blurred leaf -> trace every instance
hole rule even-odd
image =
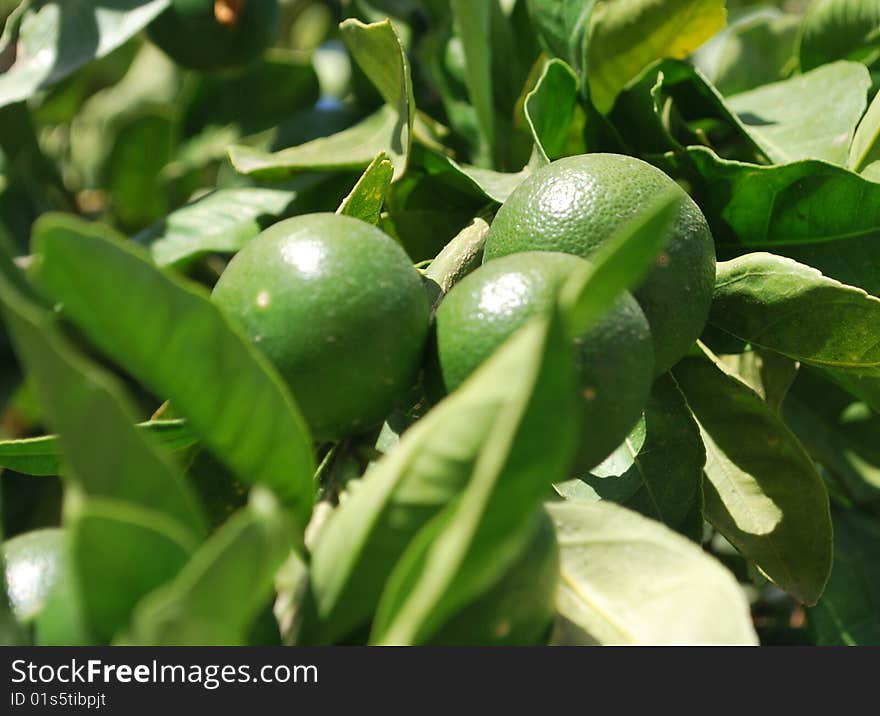
[[[7,605],[6,598],[7,593],[16,618],[23,623],[33,620],[43,609],[51,591],[65,570],[62,564],[64,558],[63,547],[64,531],[57,528],[48,528],[26,532],[2,543],[1,567],[5,562],[5,582],[6,588],[0,601],[0,612]],[[2,628],[0,628],[0,643],[2,643]]]
[[[386,193],[391,183],[393,174],[393,165],[384,153],[380,153],[372,162],[339,207],[337,213],[351,216],[372,224],[378,224]]]
[[[880,613],[876,607],[880,596],[880,562],[876,559],[880,551],[880,522],[877,517],[854,511],[837,510],[833,513],[835,530],[834,566],[825,593],[816,606],[808,611],[808,623],[815,642],[818,646],[837,646],[880,645]]]
[[[209,645],[226,646],[246,644],[249,629],[260,613],[272,600],[275,574],[293,547],[294,526],[270,493],[255,490],[248,506],[235,514],[203,544],[173,581],[147,596],[136,608],[129,631],[123,641],[151,646],[172,645]]]
[[[398,446],[375,464],[360,481],[352,484],[322,531],[312,553],[312,587],[317,610],[317,625],[306,625],[305,636],[312,641],[334,641],[366,623],[379,600],[390,571],[419,530],[461,494],[478,470],[483,470],[484,480],[494,479],[503,465],[491,466],[489,459],[506,459],[506,442],[491,438],[512,420],[519,424],[521,417],[512,410],[532,395],[544,347],[542,334],[534,327],[521,334],[486,363],[463,387],[438,404],[403,435]],[[549,486],[544,472],[537,485],[544,490]],[[486,570],[487,581],[504,565]],[[550,442],[566,437],[567,431],[561,431]],[[530,439],[524,438],[521,449],[533,445]],[[546,425],[556,425],[555,419],[545,417]],[[567,398],[563,398],[554,415],[566,404]]]
[[[872,169],[872,165],[880,166],[880,92],[877,92],[857,127],[850,149],[847,167],[854,171],[865,173]],[[871,176],[873,181],[879,177]]]
[[[153,259],[158,266],[182,267],[191,261],[207,253],[235,253],[270,224],[293,213],[304,193],[320,182],[316,175],[307,175],[297,179],[286,189],[247,187],[216,190],[178,209],[138,234],[134,240],[148,247]]]
[[[59,0],[31,0],[26,9],[6,26],[0,45],[0,56],[8,48],[14,47],[15,58],[11,65],[0,77],[0,106],[30,98],[35,91],[50,86],[93,59],[105,56],[139,32],[170,5],[170,0]]]
[[[735,112],[751,134],[774,164],[782,164],[804,159],[818,159],[842,166],[846,164],[855,130],[866,108],[866,94],[871,85],[870,75],[863,64],[842,61],[820,67],[813,71],[725,98],[728,106]]]
[[[242,173],[273,178],[289,175],[293,171],[305,169],[365,169],[381,151],[386,153],[394,165],[394,180],[400,179],[407,167],[415,111],[409,65],[401,41],[389,20],[367,25],[349,17],[340,27],[342,35],[355,59],[379,91],[386,103],[383,107],[356,125],[331,136],[313,140],[272,154],[242,146],[235,146],[230,149],[230,158],[236,169]]]
[[[738,245],[774,251],[820,270],[825,275],[875,294],[880,291],[880,185],[840,167],[814,160],[806,160],[784,165],[765,167],[724,160],[705,147],[688,147],[688,155],[705,182],[701,206],[709,221],[716,240],[722,246],[733,239]]]
[[[456,36],[460,39],[464,56],[464,79],[471,102],[475,109],[484,148],[480,153],[492,157],[495,140],[495,117],[493,97],[492,46],[489,41],[492,6],[496,0],[485,0],[481,3],[470,0],[450,0]]]
[[[179,470],[147,436],[148,432],[134,428],[136,413],[124,390],[117,380],[90,362],[70,345],[55,325],[50,314],[30,303],[4,278],[0,278],[0,296],[3,314],[19,356],[26,368],[49,424],[58,430],[64,465],[63,471],[89,496],[112,498],[152,510],[179,524],[181,530],[194,539],[203,535],[206,530],[204,515]]]
[[[64,312],[104,351],[155,392],[171,401],[193,430],[245,483],[269,485],[295,512],[304,525],[314,502],[312,445],[302,416],[274,369],[238,330],[234,329],[209,300],[201,287],[156,270],[133,244],[126,244],[106,229],[64,216],[49,216],[40,220],[34,234],[34,276],[41,288],[64,305]]]
[[[555,59],[546,63],[535,87],[526,97],[524,106],[526,118],[532,131],[536,145],[547,162],[563,157],[578,100],[578,79],[569,66],[560,60]]]
[[[801,19],[798,15],[782,13],[777,7],[760,5],[737,15],[735,20],[696,51],[693,57],[696,64],[721,93],[727,95],[748,90],[783,79],[786,73],[793,69],[796,59],[797,42]]]
[[[454,401],[456,395],[481,392],[503,377],[507,383],[507,394],[480,447],[467,486],[415,535],[386,583],[372,626],[371,642],[382,644],[419,644],[430,640],[444,622],[490,587],[522,551],[541,515],[540,503],[551,484],[567,475],[576,447],[578,429],[574,361],[558,314],[530,322],[471,377],[449,400]]]
[[[758,645],[745,595],[731,574],[698,546],[660,524],[614,504],[603,502],[550,503],[546,506],[555,521],[561,556],[561,583],[558,599],[558,617],[554,643],[574,645]]]
[[[704,485],[705,517],[748,559],[752,561],[773,581],[804,604],[816,604],[830,573],[832,532],[827,491],[813,463],[797,439],[770,408],[749,388],[718,365],[704,359],[689,358],[677,365],[673,372],[702,430],[707,456]]]
[[[610,111],[618,94],[652,62],[666,57],[683,59],[724,26],[726,19],[724,0],[619,0],[615,2],[598,4],[592,14],[588,48],[588,78],[591,97],[597,109],[604,114]]]
[[[543,43],[552,54],[568,62],[578,74],[584,70],[586,62],[585,54],[586,48],[585,39],[588,33],[591,14],[595,5],[595,0],[526,0],[530,18],[536,29]]]
[[[806,71],[835,60],[844,59],[858,61],[870,65],[880,57],[880,6],[873,0],[815,0],[810,6],[803,20],[799,49],[801,70]]]
[[[38,437],[0,441],[0,467],[28,475],[45,476],[60,475],[62,470],[59,440],[54,434]],[[195,444],[196,439],[191,433],[183,420],[157,420],[137,424],[140,432],[151,435],[148,439],[161,446],[167,451],[180,450]]]
[[[198,544],[174,522],[157,513],[130,504],[103,498],[92,498],[77,506],[68,522],[67,533],[70,543],[70,557],[74,571],[74,584],[68,586],[78,590],[85,621],[98,643],[109,643],[117,632],[127,624],[133,609],[143,596],[174,577],[186,563]]]
[[[822,275],[819,271],[786,258],[764,253],[752,253],[717,265],[716,287],[710,317],[713,324],[753,345],[780,353],[800,362],[818,367],[846,370],[862,375],[880,376],[880,300],[858,288],[846,285]]]
[[[620,448],[589,474],[579,479],[566,481],[555,487],[562,496],[576,499],[585,484],[600,498],[613,501],[661,522],[700,543],[703,532],[702,507],[702,479],[706,456],[699,429],[681,392],[670,374],[665,374],[656,380],[643,418]]]

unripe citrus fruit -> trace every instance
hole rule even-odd
[[[151,23],[148,29],[149,38],[175,61],[183,66],[204,71],[223,70],[243,66],[258,58],[274,41],[278,32],[280,14],[277,0],[172,0],[170,6]]]
[[[661,191],[672,186],[679,191],[683,200],[674,220],[670,238],[655,267],[634,293],[650,324],[654,342],[656,375],[664,372],[685,355],[705,327],[714,288],[715,272],[714,243],[707,223],[699,208],[675,182],[660,170],[638,159],[616,154],[587,154],[558,160],[535,172],[518,187],[498,211],[486,243],[484,260],[488,261],[520,251],[560,251],[587,258],[619,227]]]
[[[563,282],[585,263],[583,259],[559,252],[524,252],[511,255],[482,265],[453,287],[441,302],[436,314],[436,339],[438,363],[446,390],[454,390],[531,317],[551,307]],[[637,421],[648,398],[653,374],[653,349],[647,320],[633,297],[625,293],[597,325],[574,340],[582,399],[584,431],[577,466],[584,471],[599,463],[619,445]]]
[[[378,425],[413,382],[417,373],[428,328],[429,304],[420,276],[401,247],[376,227],[353,218],[332,214],[310,214],[278,222],[247,244],[231,261],[215,287],[213,298],[222,311],[241,326],[286,379],[316,439],[335,439]]]

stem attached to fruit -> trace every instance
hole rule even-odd
[[[239,21],[244,12],[248,0],[215,0],[214,5],[214,12],[216,20],[221,24],[228,27],[235,27]]]

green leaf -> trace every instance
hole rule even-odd
[[[443,623],[493,584],[522,551],[541,515],[540,504],[549,486],[567,474],[576,446],[578,431],[574,362],[558,315],[536,319],[521,330],[460,389],[463,393],[477,390],[504,377],[509,392],[482,445],[466,488],[415,536],[388,579],[373,621],[371,642],[381,644],[417,644],[429,641]]]
[[[52,476],[61,474],[62,470],[61,448],[56,435],[46,435],[39,437],[0,441],[0,467],[12,470],[24,474],[39,476]],[[195,444],[196,440],[183,420],[158,420],[138,423],[138,431],[150,436],[146,440],[162,446],[166,451],[182,450]]]
[[[727,262],[719,262],[716,274],[716,286],[710,317],[714,325],[754,345],[780,353],[800,362],[822,368],[849,370],[861,375],[880,376],[880,300],[858,288],[846,285],[822,275],[819,271],[786,258],[764,253],[751,253]]]
[[[705,182],[702,205],[717,241],[722,245],[732,240],[741,245],[782,253],[800,262],[807,264],[840,281],[861,287],[870,293],[880,293],[880,184],[869,181],[850,171],[820,161],[806,160],[780,166],[764,167],[721,159],[708,148],[688,147],[688,155]]]
[[[727,104],[735,112],[773,163],[784,164],[803,159],[818,159],[841,165],[846,165],[854,132],[866,108],[866,94],[871,85],[870,74],[863,64],[840,61],[819,68],[810,72],[735,95],[727,97]]]
[[[154,261],[159,266],[182,267],[191,261],[207,253],[235,253],[270,224],[295,212],[303,192],[313,187],[319,181],[315,175],[299,177],[289,189],[278,189],[251,187],[219,189],[178,209],[138,234],[134,240],[147,246]]]
[[[200,537],[207,531],[205,518],[192,492],[175,465],[147,438],[147,432],[134,427],[136,413],[125,391],[115,378],[90,362],[73,348],[56,327],[49,313],[31,303],[15,289],[7,279],[0,277],[0,298],[4,317],[19,356],[24,364],[48,423],[58,431],[64,466],[63,470],[87,495],[112,498],[152,510],[179,524],[193,538]]]
[[[519,172],[514,173],[493,171],[459,163],[452,158],[424,147],[415,146],[414,159],[428,174],[446,179],[454,186],[469,194],[500,204],[504,202],[507,198],[531,172],[529,164]]]
[[[174,577],[186,563],[197,544],[172,521],[154,512],[130,504],[102,498],[93,498],[77,506],[70,517],[68,529],[70,556],[75,576],[75,585],[69,585],[78,590],[84,618],[89,629],[99,643],[109,643],[117,632],[125,627],[135,606],[143,596]]]
[[[781,354],[752,346],[752,350],[736,354],[719,356],[719,360],[732,372],[750,387],[770,407],[778,413],[787,394],[799,371],[799,363]]]
[[[805,71],[839,59],[855,60],[870,65],[880,57],[880,7],[872,0],[815,0],[804,17],[799,48],[801,70]]]
[[[471,380],[431,410],[404,433],[398,446],[373,466],[360,481],[353,483],[318,537],[312,557],[312,590],[316,601],[318,625],[303,627],[306,640],[334,642],[368,621],[377,604],[389,573],[417,532],[463,491],[480,461],[504,448],[491,442],[491,436],[517,401],[522,401],[533,385],[539,338],[532,330],[498,353],[479,370]]]
[[[561,483],[555,487],[562,496],[577,499],[588,485],[599,498],[613,501],[659,521],[699,542],[703,533],[702,506],[702,478],[706,456],[699,430],[681,393],[671,374],[665,374],[656,380],[643,418],[620,448],[589,474],[579,479]]]
[[[465,60],[464,77],[470,99],[475,109],[485,149],[483,153],[491,157],[494,145],[495,116],[493,99],[492,46],[487,40],[490,34],[490,24],[494,0],[475,2],[471,0],[451,0],[455,32],[461,42]]]
[[[137,34],[170,5],[170,0],[33,0],[8,24],[0,41],[0,57],[10,48],[14,55],[12,63],[0,77],[0,106],[27,99],[36,91],[51,86],[91,60],[105,56]]]
[[[850,149],[847,167],[856,172],[865,173],[880,166],[880,91],[874,97],[857,128]],[[878,177],[872,176],[873,181]]]
[[[724,26],[726,19],[724,0],[618,0],[598,4],[592,14],[588,53],[588,78],[591,97],[597,109],[604,114],[610,111],[618,94],[652,62],[666,57],[683,59]]]
[[[578,100],[578,79],[569,66],[559,59],[553,59],[546,63],[535,87],[526,97],[524,105],[525,115],[539,151],[544,159],[549,162],[563,156],[569,136],[570,128]]]
[[[561,300],[566,309],[569,328],[573,335],[580,335],[587,330],[608,311],[622,291],[633,288],[654,265],[669,237],[669,230],[682,198],[682,191],[676,186],[659,193],[639,212],[620,226],[591,257],[589,266],[572,276],[563,289]]]
[[[552,54],[567,61],[579,74],[585,67],[586,38],[588,34],[591,14],[595,5],[595,0],[526,0],[530,18],[542,42]]]
[[[154,646],[169,645],[210,645],[225,646],[246,644],[249,630],[258,616],[272,600],[275,574],[293,548],[294,525],[270,493],[255,490],[247,507],[234,514],[194,555],[173,581],[150,594],[137,606],[125,642]]]
[[[745,595],[731,574],[698,546],[658,523],[610,502],[579,502],[550,503],[546,506],[555,522],[560,550],[560,589],[557,599],[558,617],[554,643],[580,645],[758,645]]]
[[[43,290],[64,305],[64,312],[104,351],[159,395],[170,400],[192,429],[245,483],[269,485],[294,510],[305,525],[314,500],[312,444],[303,418],[276,372],[241,332],[232,327],[209,300],[202,287],[156,270],[134,245],[124,243],[106,229],[64,216],[47,216],[36,225],[33,240],[35,258],[33,275]]]
[[[407,167],[415,113],[409,65],[404,48],[390,20],[367,25],[350,17],[340,25],[342,36],[355,59],[386,102],[384,106],[355,126],[333,135],[316,139],[301,145],[273,153],[269,153],[243,146],[235,146],[230,149],[230,159],[237,170],[246,174],[270,178],[284,177],[295,171],[305,169],[364,169],[382,152],[386,153],[394,165],[394,181],[402,176]]]
[[[808,611],[808,622],[815,644],[822,646],[880,645],[880,613],[876,607],[880,596],[880,562],[876,559],[880,551],[880,524],[877,517],[854,511],[837,510],[833,513],[835,529],[835,557],[834,566],[825,593],[816,606]]]
[[[673,372],[702,431],[707,457],[704,486],[705,517],[748,559],[755,563],[766,576],[804,604],[815,604],[822,592],[831,568],[832,532],[827,491],[813,463],[800,443],[779,418],[754,392],[720,365],[704,359],[685,359]]]
[[[692,59],[702,72],[720,92],[726,95],[744,91],[783,79],[786,74],[796,62],[796,47],[802,19],[797,15],[785,13],[772,6],[759,6],[740,14],[723,30],[696,51]]]
[[[372,162],[339,207],[337,213],[351,216],[372,224],[378,224],[386,194],[391,183],[393,174],[393,164],[384,153],[380,153]]]

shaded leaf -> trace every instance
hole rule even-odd
[[[560,551],[560,590],[557,598],[558,618],[554,642],[558,644],[595,645],[757,645],[745,596],[733,576],[698,546],[660,524],[609,502],[585,502],[548,503],[547,508],[555,522]]]
[[[578,99],[578,79],[569,66],[560,60],[555,59],[546,63],[542,73],[534,89],[526,96],[524,105],[525,115],[531,129],[537,147],[547,162],[563,157]]]
[[[482,138],[486,148],[486,153],[491,156],[494,144],[495,118],[493,99],[492,46],[487,40],[490,34],[490,25],[494,0],[475,2],[471,0],[451,0],[455,31],[461,42],[465,62],[464,77],[470,99],[476,111]]]
[[[742,353],[719,356],[719,360],[732,372],[750,387],[774,411],[779,412],[789,390],[798,373],[799,363],[781,354],[753,347],[753,349]]]
[[[873,171],[880,166],[880,91],[874,97],[857,128],[850,149],[847,166],[854,171],[865,173]],[[878,177],[871,175],[871,179],[876,181]]]
[[[821,594],[831,568],[831,542],[832,532],[827,491],[813,463],[799,442],[778,417],[758,396],[739,380],[708,360],[691,358],[680,363],[673,372],[701,428],[707,456],[704,485],[705,517],[748,559],[752,561],[773,581],[803,603],[814,604]]]
[[[801,69],[805,71],[839,59],[847,59],[871,64],[880,57],[880,7],[872,0],[815,0],[810,6],[803,20],[799,49]]]

